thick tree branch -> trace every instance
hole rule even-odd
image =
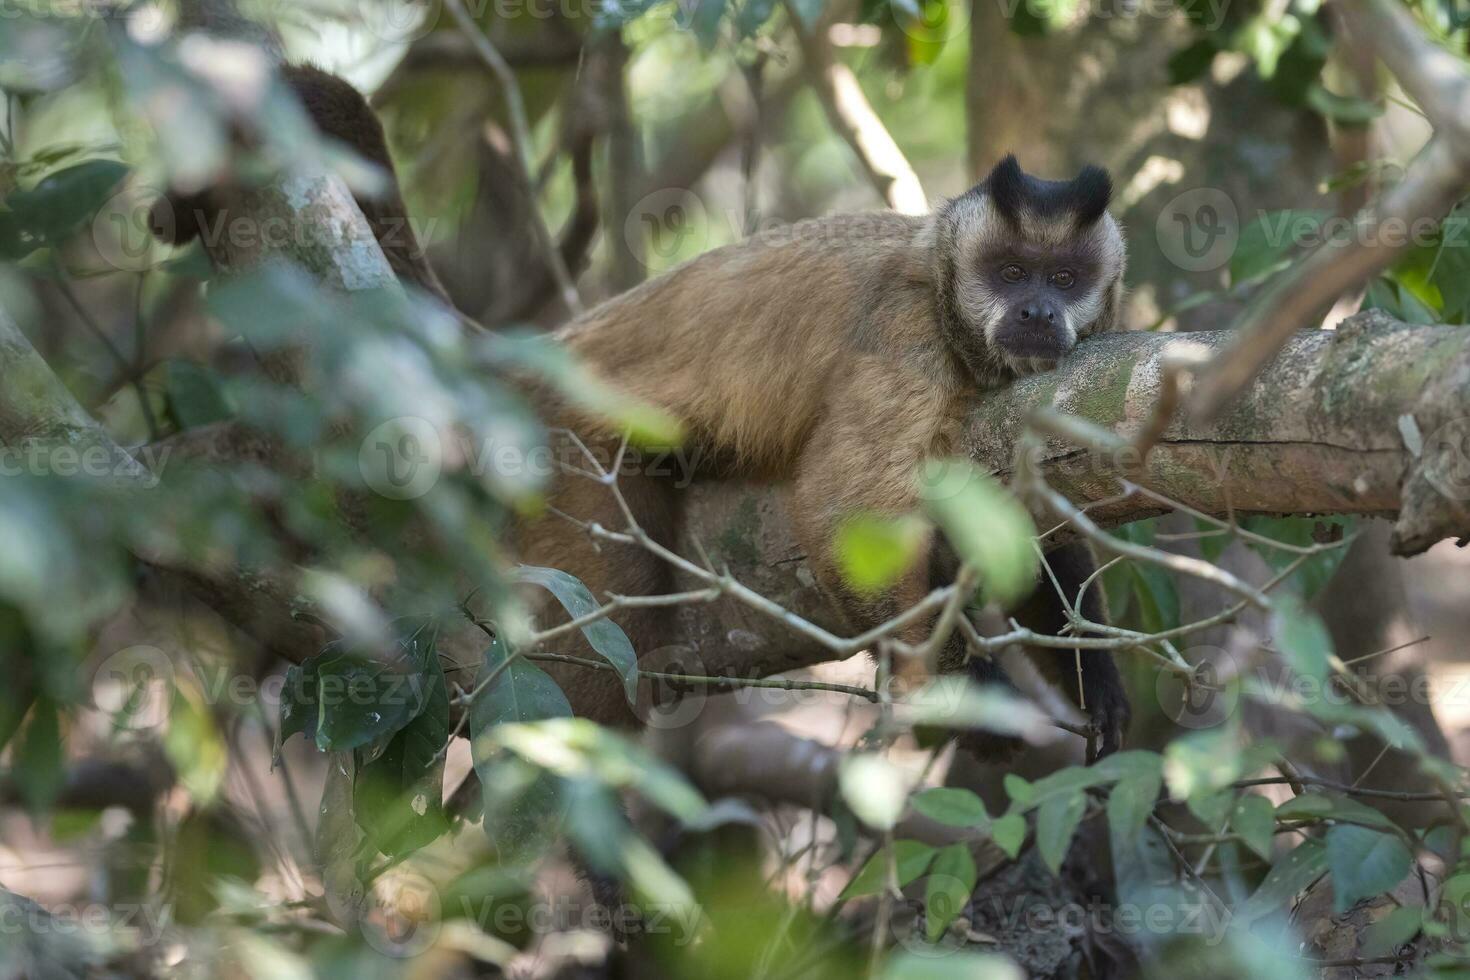
[[[1056,371],[1028,378],[983,400],[970,417],[965,449],[977,463],[1007,479],[1015,472],[1016,449],[1035,413],[1046,408],[1082,417],[1118,439],[1114,454],[1084,450],[1058,439],[1039,442],[1027,459],[1052,488],[1107,527],[1167,511],[1156,498],[1123,492],[1125,479],[1208,515],[1357,513],[1397,517],[1394,550],[1413,554],[1442,539],[1470,533],[1470,465],[1465,450],[1470,409],[1470,335],[1458,327],[1408,326],[1376,312],[1351,317],[1338,331],[1299,331],[1223,415],[1211,422],[1180,418],[1169,422],[1145,462],[1128,442],[1151,418],[1165,376],[1160,366],[1183,346],[1198,346],[1205,355],[1223,349],[1234,338],[1230,332],[1114,334],[1086,341]],[[799,615],[836,632],[842,629],[816,586],[774,491],[708,484],[692,491],[690,528],[678,550],[694,555],[702,545],[743,582]],[[702,672],[757,676],[807,666],[827,658],[828,652],[732,600],[723,599],[682,620],[680,642],[695,650]],[[1041,500],[1031,504],[1040,529],[1051,528],[1059,519]],[[690,668],[687,651],[678,662]]]

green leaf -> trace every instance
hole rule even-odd
[[[1317,680],[1325,680],[1332,667],[1332,638],[1320,616],[1297,602],[1282,600],[1272,612],[1272,639],[1290,667],[1303,677],[1312,677]]]
[[[1309,106],[1326,118],[1343,125],[1354,126],[1366,125],[1384,112],[1383,107],[1372,100],[1341,95],[1331,92],[1319,83],[1313,83],[1307,88],[1306,101]]]
[[[743,0],[735,19],[736,35],[742,40],[750,38],[769,21],[776,7],[776,0]]]
[[[936,958],[932,952],[924,953],[909,952],[898,955],[887,964],[881,980],[1023,980],[1025,973],[1008,957],[997,954],[953,951],[946,948],[944,958]]]
[[[1386,916],[1371,924],[1366,931],[1361,946],[1361,955],[1368,958],[1390,955],[1420,932],[1424,922],[1424,909],[1407,906],[1396,908]]]
[[[47,812],[55,802],[61,790],[66,775],[59,713],[56,704],[48,698],[38,698],[30,711],[30,719],[15,745],[12,767],[22,797],[33,813]]]
[[[1003,787],[1014,802],[1015,806],[1023,809],[1029,806],[1035,798],[1035,791],[1033,786],[1029,781],[1014,773],[1008,773],[1003,776]]]
[[[164,740],[165,753],[179,776],[180,783],[194,800],[204,806],[213,801],[224,779],[228,765],[228,752],[207,705],[190,691],[175,687]]]
[[[469,726],[473,737],[478,740],[484,732],[495,725],[537,721],[550,718],[571,717],[573,713],[568,701],[556,681],[533,663],[521,657],[511,655],[502,641],[496,637],[486,649],[477,684],[486,685],[471,705]]]
[[[1155,753],[1136,750],[1114,754],[1093,767],[1106,768],[1119,771],[1119,780],[1110,793],[1107,803],[1107,813],[1110,831],[1128,836],[1135,835],[1141,831],[1157,802],[1162,783],[1162,759]]]
[[[881,592],[898,580],[913,564],[923,543],[925,532],[924,524],[912,517],[893,519],[864,515],[849,520],[839,528],[836,543],[836,552],[844,578],[858,593],[869,595]]]
[[[580,628],[582,634],[597,653],[615,667],[624,684],[624,692],[630,706],[636,704],[639,678],[636,653],[623,630],[609,618],[603,618]],[[522,565],[515,573],[516,580],[542,586],[554,595],[572,619],[583,617],[598,609],[599,605],[585,585],[572,575],[555,569]]]
[[[5,202],[14,222],[30,238],[27,242],[32,250],[43,245],[61,245],[91,222],[101,208],[113,195],[130,170],[118,161],[95,159],[60,170],[46,177],[32,189],[13,191]]]
[[[973,894],[977,880],[977,871],[968,843],[958,842],[940,850],[931,865],[926,882],[925,911],[927,937],[931,943],[937,941],[963,910]]]
[[[802,23],[809,28],[817,23],[826,5],[826,0],[794,0],[792,8]]]
[[[1350,798],[1323,794],[1316,792],[1308,792],[1283,802],[1275,809],[1275,818],[1283,820],[1309,818],[1334,820],[1359,824],[1397,833],[1397,826],[1382,812]]]
[[[1275,816],[1271,802],[1266,798],[1257,794],[1247,793],[1241,796],[1231,815],[1231,827],[1251,850],[1268,862],[1272,856],[1275,825]]]
[[[347,647],[343,641],[333,641],[321,654],[287,670],[281,697],[276,753],[287,738],[298,733],[315,743],[321,751],[351,751],[376,743],[379,749],[423,709],[429,690],[422,671],[426,656],[434,656],[432,639],[424,634],[424,625],[419,621],[411,632],[397,641],[395,662],[389,663]]]
[[[1340,824],[1331,828],[1326,837],[1326,856],[1333,878],[1335,912],[1340,913],[1347,910],[1359,900],[1391,890],[1409,874],[1412,864],[1412,854],[1399,836],[1355,825]]]
[[[1311,884],[1327,870],[1328,860],[1325,847],[1319,839],[1308,839],[1280,858],[1267,874],[1257,889],[1236,911],[1234,921],[1243,926],[1280,908]]]
[[[693,32],[703,51],[707,54],[712,50],[719,37],[719,26],[725,10],[725,0],[693,0],[693,3],[682,3],[678,5],[680,23]]]
[[[844,759],[839,770],[839,787],[844,800],[855,815],[871,827],[882,830],[891,829],[902,814],[908,791],[908,778],[903,770],[879,755],[871,753],[858,753]]]
[[[992,822],[990,829],[992,841],[1013,860],[1019,853],[1027,832],[1026,819],[1019,813],[1006,813]]]
[[[443,782],[446,745],[450,736],[450,710],[447,688],[437,655],[432,657],[425,675],[428,692],[424,709],[400,731],[396,733],[376,760],[364,761],[361,752],[358,761],[354,810],[360,827],[379,852],[393,856],[408,854],[432,842],[449,829],[449,819],[443,808]]]
[[[1254,515],[1243,518],[1241,524],[1247,530],[1285,544],[1304,547],[1339,538],[1353,532],[1358,522],[1352,516],[1306,517],[1285,517],[1277,518]],[[1287,580],[1287,584],[1298,592],[1304,600],[1311,600],[1329,582],[1346,555],[1347,548],[1334,548],[1306,558]],[[1282,572],[1299,559],[1299,555],[1246,539],[1246,543],[1275,571]]]
[[[1058,873],[1065,858],[1072,838],[1086,810],[1087,798],[1085,792],[1079,790],[1065,795],[1049,798],[1038,808],[1036,828],[1038,849],[1044,862],[1054,873]]]
[[[1286,209],[1264,213],[1242,229],[1230,263],[1231,285],[1237,285],[1263,278],[1286,264],[1287,256],[1299,246],[1311,246],[1320,241],[1323,225],[1330,212],[1319,210]]]
[[[586,719],[556,716],[539,722],[496,726],[483,741],[486,747],[496,746],[509,749],[533,765],[566,779],[588,778],[618,789],[631,788],[681,821],[692,823],[699,821],[707,812],[707,803],[678,771],[636,744]]]
[[[973,566],[980,575],[986,597],[1007,608],[1015,605],[1037,586],[1038,557],[1032,543],[1036,532],[1029,513],[1016,497],[967,459],[926,462],[920,477],[920,491],[927,508],[963,561]]]
[[[928,869],[939,849],[914,840],[898,840],[893,843],[892,858],[896,865],[897,884],[901,889],[916,880]],[[874,853],[841,893],[842,899],[851,899],[879,893],[886,885],[891,851],[884,847]]]
[[[165,385],[170,413],[181,429],[189,429],[232,418],[235,413],[215,372],[201,365],[188,361],[173,360],[168,362]]]
[[[983,802],[974,792],[963,788],[933,787],[922,791],[913,797],[912,804],[916,811],[940,823],[957,827],[982,827],[988,825],[990,820]]]
[[[1179,85],[1191,82],[1202,76],[1210,67],[1220,50],[1212,39],[1204,36],[1171,56],[1167,63],[1169,85]]]

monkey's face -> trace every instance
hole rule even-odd
[[[1020,375],[1050,369],[1084,337],[1112,326],[1120,293],[1125,253],[1121,231],[1106,210],[1111,187],[1105,172],[1088,167],[1072,182],[1042,181],[1023,174],[1013,157],[1007,157],[980,186],[950,204],[940,216],[940,250],[946,261],[942,284],[947,333],[962,357],[982,380],[995,375]]]

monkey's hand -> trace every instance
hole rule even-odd
[[[1116,665],[1111,657],[1095,653],[1090,656],[1083,654],[1082,686],[1087,713],[1095,736],[1088,739],[1087,762],[1090,764],[1117,751],[1121,746],[1131,719],[1131,707]]]

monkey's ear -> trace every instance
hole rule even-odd
[[[1108,172],[1099,166],[1087,165],[1071,183],[1070,193],[1071,201],[1071,209],[1074,213],[1079,227],[1085,227],[1097,221],[1107,209],[1112,196],[1112,183]]]
[[[993,169],[985,180],[986,189],[996,208],[1007,221],[1014,223],[1018,221],[1024,203],[1027,197],[1026,178],[1014,154],[1007,154]]]

